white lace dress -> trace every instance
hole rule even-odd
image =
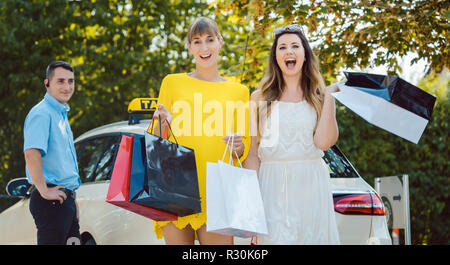
[[[258,236],[258,244],[281,244],[285,245],[302,244],[339,244],[339,237],[336,223],[328,168],[322,158],[324,153],[313,144],[313,131],[317,122],[316,111],[305,100],[297,103],[277,101],[273,103],[271,114],[264,127],[258,151],[258,155],[261,161],[259,172],[259,177],[269,234],[265,236]]]

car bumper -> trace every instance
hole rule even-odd
[[[382,245],[391,245],[392,243],[388,228],[387,228],[385,216],[369,216],[357,215],[343,215],[336,212],[336,219],[338,227],[339,233],[340,241],[342,245],[365,245],[369,244]]]

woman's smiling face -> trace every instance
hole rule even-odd
[[[286,33],[281,36],[278,39],[276,50],[276,59],[277,63],[281,70],[284,75],[296,75],[301,74],[302,67],[304,63],[305,59],[305,51],[299,36],[295,34]]]
[[[219,51],[222,46],[223,41],[216,36],[208,33],[205,33],[200,35],[201,34],[194,35],[190,41],[187,45],[189,50],[194,56],[196,63],[197,67],[201,67],[204,68],[216,66],[218,61],[218,57]]]

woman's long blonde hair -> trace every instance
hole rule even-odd
[[[285,88],[285,84],[281,70],[276,60],[276,49],[279,37],[285,34],[296,34],[300,39],[304,48],[305,54],[305,61],[302,67],[301,82],[300,84],[306,101],[317,111],[317,122],[321,116],[324,98],[325,89],[325,85],[319,69],[319,62],[317,58],[314,54],[305,36],[299,31],[287,31],[276,35],[273,42],[268,63],[265,74],[260,83],[259,87],[262,100],[266,101],[267,109],[261,107],[258,112],[258,116],[261,116],[264,111],[267,111],[263,117],[267,118],[270,114],[272,102],[280,99],[281,95]]]

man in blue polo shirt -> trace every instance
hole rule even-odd
[[[34,218],[37,229],[37,245],[45,244],[58,245],[73,242],[79,242],[80,236],[79,230],[78,209],[75,199],[75,191],[81,183],[78,171],[77,160],[73,140],[73,135],[68,120],[67,114],[70,109],[67,103],[74,92],[74,70],[68,63],[61,61],[54,61],[47,67],[45,83],[47,91],[43,100],[32,108],[25,119],[24,130],[24,150],[27,177],[30,183],[35,185],[36,189],[32,192],[30,200],[30,211]]]

